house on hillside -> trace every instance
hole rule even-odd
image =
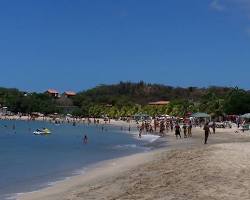
[[[62,93],[64,94],[59,97],[61,98],[56,99],[57,108],[61,110],[60,111],[64,113],[65,114],[71,113],[78,107],[74,106],[74,105],[73,101],[71,97],[75,96],[76,95],[72,92],[64,92],[66,93]]]
[[[154,102],[151,102],[147,105],[158,106],[162,106],[167,105],[171,102],[169,101],[158,101]]]
[[[76,96],[76,93],[72,91],[65,91],[67,92],[63,92],[65,93],[63,94],[66,98],[70,98]]]
[[[45,92],[50,96],[56,98],[60,97],[59,92],[53,89],[49,89]]]

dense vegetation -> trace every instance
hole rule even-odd
[[[70,99],[63,98],[55,99],[46,94],[31,93],[27,94],[16,89],[12,89],[0,88],[0,103],[2,106],[6,106],[14,113],[20,112],[24,113],[39,112],[46,114],[54,113],[56,112],[61,113],[65,112],[64,108],[68,106],[75,109],[71,111],[73,115],[81,116],[94,116],[98,117],[104,115],[112,117],[125,116],[130,116],[139,113],[144,113],[153,116],[161,114],[168,114],[178,116],[184,116],[190,112],[206,112],[215,116],[222,116],[228,114],[242,114],[250,112],[250,92],[236,88],[217,87],[201,88],[191,87],[187,88],[173,87],[156,84],[147,84],[143,82],[136,83],[126,82],[120,82],[119,84],[113,85],[101,85],[89,90],[78,93],[74,98]],[[170,104],[163,106],[152,106],[147,104],[151,101],[168,100]]]
[[[0,105],[8,107],[9,110],[15,113],[22,112],[20,113],[25,113],[40,112],[46,114],[58,112],[59,110],[56,104],[56,101],[45,93],[32,93],[28,95],[24,92],[22,92],[16,89],[12,89],[0,88]]]

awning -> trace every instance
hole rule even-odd
[[[191,117],[198,118],[210,118],[211,116],[209,114],[205,113],[195,113],[191,115]]]

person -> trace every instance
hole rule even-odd
[[[166,126],[166,131],[168,134],[169,130],[169,125],[167,121]]]
[[[236,121],[238,129],[240,126],[240,117],[237,117]]]
[[[181,133],[180,135],[181,129],[178,123],[177,123],[175,127],[175,132],[176,138],[177,140],[178,136],[181,138]]]
[[[210,133],[210,130],[209,125],[210,124],[206,123],[203,129],[205,133],[205,140],[204,144],[207,144],[208,137]]]
[[[163,135],[165,127],[164,121],[161,121],[160,124],[160,134],[162,134]]]
[[[85,135],[83,141],[84,144],[87,144],[88,143],[88,139],[87,135]]]
[[[184,138],[187,138],[187,125],[185,123],[183,126]]]
[[[213,133],[214,135],[216,132],[216,123],[214,121],[212,125]]]
[[[150,124],[150,128],[149,132],[151,133],[155,132],[153,130],[153,126],[151,125]]]
[[[172,121],[170,125],[171,132],[173,132],[173,127],[174,129]]]
[[[156,133],[157,126],[157,122],[155,118],[154,120],[154,130]]]
[[[192,123],[190,122],[188,126],[188,137],[192,137]]]
[[[139,134],[139,138],[142,138],[142,131],[140,129]]]

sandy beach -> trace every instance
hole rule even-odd
[[[106,200],[117,199],[162,199],[166,200],[179,199],[181,200],[186,199],[196,200],[201,199],[250,199],[250,167],[250,139],[248,132],[242,133],[235,133],[233,129],[221,129],[215,134],[210,135],[208,145],[203,145],[203,133],[201,129],[194,129],[193,138],[177,140],[172,134],[168,134],[167,139],[167,147],[154,151],[130,156],[105,162],[90,170],[84,174],[59,183],[51,187],[35,192],[19,195],[17,199],[24,200],[55,200],[59,199],[68,200],[77,200],[102,199]]]

